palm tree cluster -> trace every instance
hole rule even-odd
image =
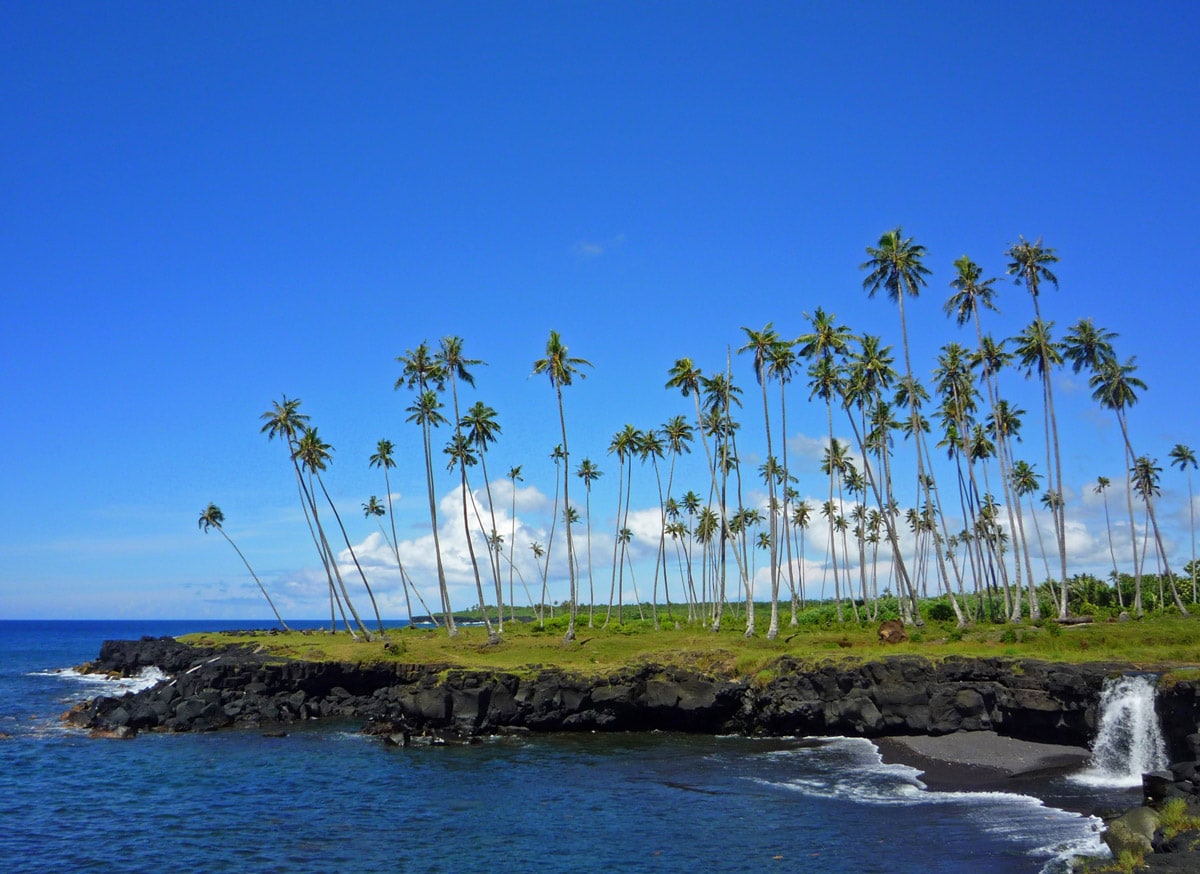
[[[551,454],[556,470],[554,507],[545,543],[529,544],[541,581],[541,600],[535,603],[515,558],[516,492],[522,466],[508,469],[513,492],[506,553],[487,467],[488,451],[501,434],[497,411],[481,401],[460,410],[459,387],[475,387],[474,370],[485,362],[467,357],[457,336],[419,345],[397,358],[403,370],[394,387],[412,392],[408,418],[420,431],[441,620],[450,635],[456,632],[440,534],[433,445],[435,428],[450,427],[443,451],[461,497],[462,527],[482,619],[493,639],[504,631],[506,604],[511,622],[515,572],[542,622],[560,521],[567,588],[566,641],[575,638],[586,566],[586,625],[625,621],[627,576],[638,616],[659,626],[661,601],[669,621],[686,621],[719,631],[728,614],[744,615],[746,636],[756,635],[756,600],[770,600],[768,639],[778,636],[784,597],[794,626],[819,569],[822,600],[830,594],[838,620],[868,621],[893,608],[905,622],[921,624],[920,601],[937,597],[957,622],[1038,620],[1046,609],[1065,619],[1070,608],[1065,488],[1053,391],[1054,375],[1067,366],[1087,379],[1094,401],[1114,415],[1120,431],[1134,585],[1131,611],[1143,613],[1143,569],[1151,550],[1179,613],[1188,614],[1171,569],[1156,510],[1161,470],[1154,459],[1134,451],[1127,415],[1144,389],[1133,360],[1117,357],[1113,333],[1080,318],[1059,341],[1041,314],[1040,294],[1057,283],[1055,249],[1022,237],[1005,251],[1008,275],[1029,293],[1034,319],[1013,337],[999,339],[986,330],[985,315],[996,311],[997,283],[966,255],[956,260],[944,313],[973,332],[973,344],[943,344],[925,383],[913,366],[905,311],[928,285],[927,251],[897,226],[865,250],[863,288],[871,298],[883,292],[899,314],[902,367],[880,336],[857,334],[820,306],[804,316],[804,332],[789,339],[770,323],[759,329],[744,327],[739,354],[749,358],[761,400],[765,457],[751,470],[737,444],[744,389],[735,382],[730,348],[721,370],[705,373],[689,357],[676,360],[664,386],[691,401],[692,413],[643,430],[629,423],[614,434],[606,450],[615,459],[616,494],[607,610],[596,614],[591,487],[604,474],[590,457],[572,466],[563,390],[585,376],[588,360],[571,356],[561,336],[553,330],[532,373],[546,376],[554,390],[560,441]],[[383,632],[373,592],[322,478],[333,452],[286,395],[264,414],[263,432],[287,446],[304,515],[328,581],[331,628],[339,612],[347,629],[369,640],[320,516],[328,506]],[[827,440],[820,466],[826,484],[820,502],[802,500],[788,454],[788,387],[805,376],[809,400],[823,408]],[[389,474],[397,465],[392,442],[381,439],[368,463],[384,472],[387,506],[374,496],[363,505],[395,559],[410,616],[413,596],[430,612],[401,559]],[[1011,373],[1038,379],[1045,459],[1019,457],[1027,413],[1001,392]],[[657,525],[637,539],[630,525],[635,463],[653,470]],[[679,494],[675,465],[700,442],[708,480]],[[638,539],[653,547],[653,579],[647,604],[638,592],[632,548]],[[824,561],[809,563],[805,534],[818,517],[825,521]],[[1093,492],[1103,497],[1114,583],[1120,577],[1107,499],[1111,479],[1099,477]],[[1171,464],[1188,473],[1189,510],[1195,454],[1181,443],[1170,451]],[[572,476],[583,482],[583,513],[570,502]],[[200,526],[222,530],[220,511],[210,504]],[[586,548],[578,555],[573,527],[584,523]],[[896,469],[913,469],[912,484],[899,483]],[[1141,545],[1134,496],[1144,509]],[[475,467],[482,477],[481,494],[470,483]],[[683,618],[675,618],[671,577]],[[911,455],[900,465],[898,445],[906,445]],[[1195,570],[1194,516],[1191,571]]]

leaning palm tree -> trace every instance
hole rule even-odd
[[[266,589],[241,551],[223,528],[224,516],[221,509],[211,502],[199,516],[198,525],[205,534],[211,528],[218,530],[226,540],[235,550],[249,571],[272,610],[284,631],[290,631],[276,607]]]
[[[1134,452],[1128,433],[1126,410],[1138,401],[1136,391],[1146,389],[1145,383],[1134,375],[1136,368],[1133,357],[1121,364],[1116,356],[1108,358],[1090,380],[1089,385],[1094,389],[1093,396],[1103,407],[1113,410],[1118,420],[1125,447],[1127,460],[1131,461],[1127,475],[1127,501],[1129,505],[1134,551],[1135,575],[1135,607],[1139,618],[1142,614],[1140,570],[1137,566],[1136,533],[1134,529],[1131,499],[1132,484],[1129,478],[1137,465],[1138,456]],[[1162,543],[1152,500],[1146,497],[1147,513],[1154,531],[1157,545],[1164,562],[1164,567],[1179,612],[1184,616],[1189,615],[1177,592]]]
[[[351,629],[335,583],[336,566],[332,559],[321,523],[314,496],[302,472],[296,451],[300,437],[307,427],[309,416],[299,411],[300,399],[289,399],[285,394],[280,401],[273,401],[271,409],[263,413],[259,418],[265,421],[260,430],[272,441],[277,437],[285,442],[292,463],[305,520],[325,571],[330,596],[330,633],[336,629],[336,612],[340,610],[345,626],[352,636],[356,633]]]
[[[575,376],[584,377],[579,368],[592,365],[585,359],[568,356],[568,350],[557,331],[551,330],[547,341],[544,358],[536,360],[533,365],[534,374],[546,374],[555,389],[561,429],[564,458],[563,471],[563,487],[564,505],[569,507],[569,484],[570,472],[565,420],[562,398],[562,387],[571,385]],[[565,642],[574,640],[578,597],[571,525],[566,525],[569,585],[571,605],[568,629],[564,637]]]
[[[1170,451],[1171,466],[1177,467],[1187,473],[1189,517],[1191,540],[1191,564],[1190,562],[1193,604],[1197,604],[1196,569],[1195,526],[1195,518],[1191,470],[1197,468],[1197,457],[1191,448],[1181,443],[1177,443]]]
[[[333,513],[347,549],[365,587],[374,611],[380,636],[385,635],[379,610],[371,587],[351,543],[336,506],[324,483],[321,473],[326,469],[332,458],[333,447],[321,439],[315,426],[305,430],[297,445],[295,455],[302,468],[308,472],[310,481],[315,478]],[[337,567],[337,563],[331,548],[326,544],[346,604],[367,641],[373,639],[357,614]]]

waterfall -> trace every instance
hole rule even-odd
[[[1121,787],[1141,786],[1142,773],[1166,768],[1168,764],[1166,749],[1155,710],[1155,677],[1147,675],[1129,675],[1105,681],[1099,704],[1098,725],[1089,767],[1077,779],[1088,784]]]

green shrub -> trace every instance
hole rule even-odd
[[[1019,637],[1016,629],[1010,626],[1004,629],[1000,636],[1000,642],[1009,645],[1019,643]]]
[[[947,622],[956,621],[957,617],[951,604],[944,600],[939,600],[929,603],[926,607],[925,611],[925,616],[928,621],[941,622]]]

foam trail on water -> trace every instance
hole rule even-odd
[[[1101,695],[1097,733],[1089,768],[1073,778],[1079,782],[1096,786],[1129,787],[1141,786],[1142,773],[1164,769],[1168,765],[1166,749],[1155,710],[1155,677],[1148,675],[1130,675],[1106,681]]]

